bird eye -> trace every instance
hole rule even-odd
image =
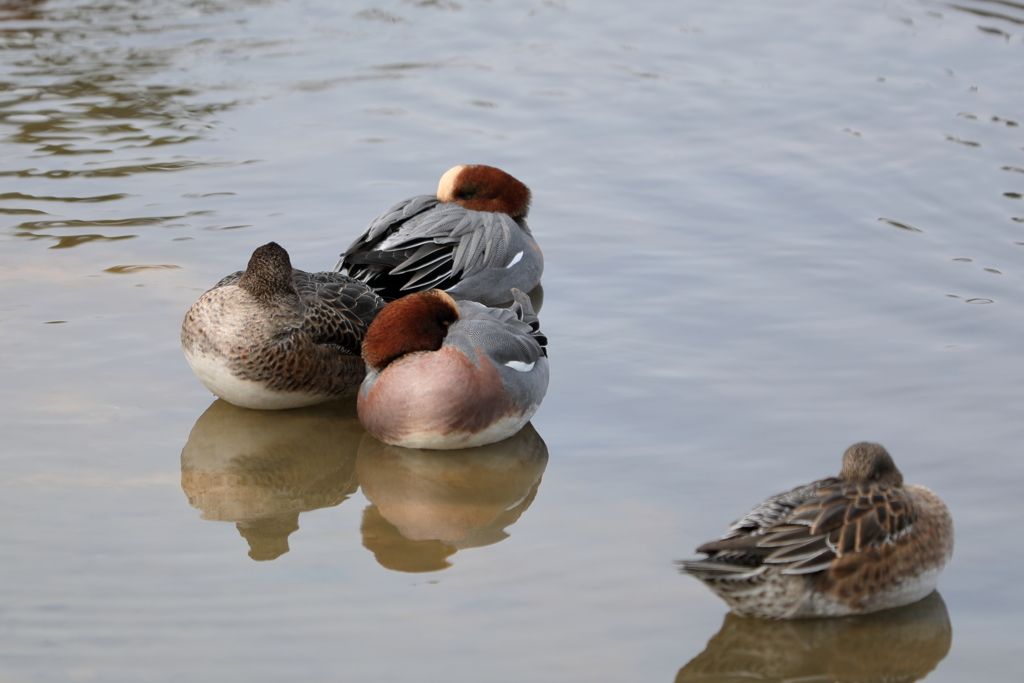
[[[473,199],[477,195],[479,190],[476,186],[465,185],[456,189],[456,197],[461,200],[466,200]]]

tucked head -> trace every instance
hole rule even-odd
[[[258,248],[253,252],[245,272],[239,280],[238,285],[255,296],[261,298],[268,298],[284,293],[296,293],[290,260],[288,252],[275,242],[271,242]]]
[[[411,294],[391,302],[378,315],[370,326],[362,343],[362,355],[367,364],[375,370],[381,370],[390,362],[406,354],[418,351],[436,351],[440,348],[448,332],[449,326],[459,318],[458,305],[445,291],[435,289]]]
[[[471,210],[504,213],[515,219],[527,217],[531,198],[530,190],[521,182],[502,170],[487,165],[463,165],[452,168],[443,175],[439,184],[437,196],[442,202],[455,202]]]
[[[844,455],[842,471],[839,476],[842,480],[854,483],[878,483],[895,487],[903,486],[903,477],[891,456],[885,448],[879,444],[867,442],[861,442],[849,447]]]

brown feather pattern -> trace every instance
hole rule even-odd
[[[881,485],[859,484],[834,484],[823,489],[795,509],[787,524],[771,528],[762,537],[750,537],[750,541],[759,547],[775,549],[763,560],[769,564],[800,563],[791,569],[799,572],[811,561],[828,561],[888,543],[911,527],[916,518],[916,510],[904,490]],[[808,549],[815,549],[815,554],[808,555]],[[794,553],[794,548],[802,550]]]
[[[953,553],[953,525],[948,509],[934,493],[920,486],[903,486],[903,478],[888,452],[878,444],[860,443],[848,448],[840,477],[824,479],[769,498],[733,524],[721,539],[701,545],[697,550],[708,555],[706,559],[681,562],[682,570],[706,582],[737,614],[774,618],[830,616],[868,612],[908,603],[926,596],[934,587],[939,573]]]

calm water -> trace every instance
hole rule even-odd
[[[941,2],[661,2],[454,0],[351,2],[320,0],[0,0],[0,679],[7,681],[347,680],[364,681],[692,681],[724,676],[1013,680],[1024,666],[1021,544],[1008,540],[1024,514],[1024,361],[1024,6],[1007,0]],[[242,267],[256,245],[279,240],[299,268],[325,270],[365,224],[397,199],[434,190],[441,173],[458,163],[489,163],[509,170],[535,190],[531,224],[547,258],[542,324],[551,341],[552,384],[531,432],[489,453],[438,458],[386,449],[364,437],[348,401],[285,414],[253,415],[213,401],[182,360],[177,338],[183,313],[219,277]],[[910,480],[944,496],[957,520],[957,551],[934,599],[899,613],[773,629],[726,617],[723,603],[671,565],[766,495],[837,471],[844,448],[865,438],[886,444]]]

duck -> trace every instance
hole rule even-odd
[[[531,201],[531,192],[525,184],[504,171],[488,165],[458,165],[442,175],[436,195],[420,195],[399,202],[373,220],[341,256],[335,269],[369,285],[389,302],[412,292],[441,289],[457,300],[473,300],[488,306],[509,305],[512,301],[511,288],[529,293],[540,281],[544,266],[543,255],[526,221]]]
[[[335,272],[310,273],[292,268],[288,251],[273,241],[254,250],[245,271],[238,271],[222,279],[193,304],[182,321],[181,342],[186,360],[200,381],[217,397],[242,408],[266,410],[290,409],[307,406],[354,393],[365,375],[365,366],[360,354],[363,336],[386,303],[365,284]]]
[[[771,497],[734,522],[722,537],[696,548],[706,559],[680,561],[680,571],[702,580],[739,616],[779,619],[850,616],[870,613],[918,602],[935,590],[939,575],[952,556],[954,541],[953,521],[948,508],[935,493],[919,485],[904,485],[903,476],[888,451],[878,443],[860,442],[845,450],[841,473]]]
[[[515,288],[511,293],[514,303],[508,308],[495,308],[471,301],[457,301],[441,289],[410,294],[388,304],[368,328],[361,352],[368,370],[357,395],[357,414],[369,433],[384,443],[407,448],[446,450],[468,448],[497,442],[516,434],[535,415],[547,390],[549,375],[546,338],[542,333],[528,296]]]

